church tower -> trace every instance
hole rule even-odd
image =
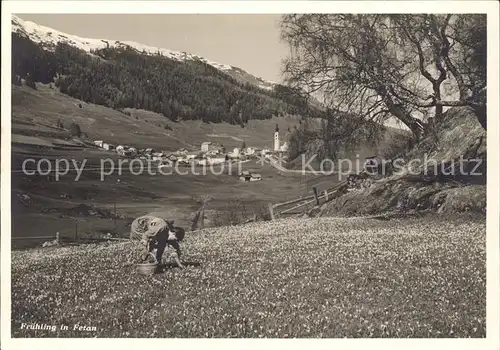
[[[279,128],[277,123],[276,126],[274,136],[274,151],[277,152],[278,152],[280,148],[279,133]]]

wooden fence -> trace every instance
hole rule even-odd
[[[58,231],[55,235],[51,236],[39,236],[11,237],[11,241],[51,241],[58,245],[63,243],[68,244],[81,244],[98,242],[113,241],[128,241],[130,238],[112,237],[61,237]]]
[[[299,215],[304,213],[306,209],[316,207],[329,201],[334,198],[337,191],[347,183],[347,181],[342,181],[332,187],[319,192],[317,188],[313,186],[313,193],[311,196],[303,197],[288,201],[274,204],[269,204],[270,219],[272,220],[276,219],[283,215]]]

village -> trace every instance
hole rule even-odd
[[[202,142],[199,150],[189,150],[185,148],[181,148],[175,151],[158,150],[155,148],[145,148],[139,149],[129,145],[116,145],[100,140],[94,141],[94,145],[104,151],[116,152],[119,156],[155,162],[161,167],[171,166],[176,164],[182,166],[203,166],[220,165],[230,163],[247,162],[253,159],[269,159],[274,155],[279,155],[283,160],[287,158],[288,142],[280,143],[280,136],[278,124],[276,126],[274,136],[274,146],[272,150],[267,148],[248,147],[244,141],[240,148],[235,148],[231,151],[227,151],[222,143],[208,141]],[[262,175],[248,171],[243,171],[238,174],[239,179],[244,182],[262,180]]]

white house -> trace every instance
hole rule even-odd
[[[209,156],[216,156],[221,153],[219,150],[210,150],[206,152],[206,155]]]
[[[137,149],[133,147],[131,147],[126,151],[132,156],[136,156],[137,154]]]
[[[124,146],[120,145],[119,144],[116,148],[116,152],[120,155],[125,155],[125,150]]]
[[[98,141],[94,141],[94,144],[99,147],[103,147],[103,143],[105,143],[101,140],[96,140]]]
[[[207,158],[208,164],[221,164],[225,162],[225,157],[210,157],[212,158]]]
[[[239,180],[244,182],[253,181],[258,181],[262,180],[262,178],[260,174],[256,173],[252,173],[248,171],[243,171],[243,172],[239,174]]]
[[[256,173],[252,173],[250,179],[250,181],[258,181],[262,180],[262,176],[261,175]]]
[[[269,158],[271,156],[272,152],[268,149],[263,149],[260,153],[261,156],[267,158]]]
[[[203,142],[201,145],[201,151],[203,152],[207,152],[209,151],[209,147],[211,144],[211,142]]]
[[[256,152],[254,148],[248,147],[244,150],[244,154],[248,156],[251,156],[255,154],[255,152]]]
[[[184,158],[187,160],[195,159],[197,157],[197,153],[190,152],[190,153],[185,154]]]
[[[224,147],[220,144],[215,142],[211,142],[207,141],[208,142],[203,142],[201,145],[201,150],[202,152],[215,151],[222,152],[223,148]]]
[[[239,174],[239,180],[242,181],[249,181],[251,177],[251,175],[249,171],[243,171],[243,172]]]
[[[280,147],[279,150],[282,152],[287,152],[288,150],[288,142],[284,142]]]
[[[104,149],[109,151],[110,150],[114,150],[115,148],[115,146],[113,144],[103,143],[103,146],[102,146]]]

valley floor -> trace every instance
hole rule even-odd
[[[316,218],[308,219],[288,219],[230,227],[225,227],[190,233],[183,244],[184,259],[189,267],[185,271],[170,267],[163,273],[148,277],[136,274],[132,262],[136,252],[132,242],[16,251],[12,252],[12,336],[17,337],[455,337],[485,337],[486,289],[485,245],[486,227],[484,218],[427,216],[425,217],[388,220]],[[26,325],[47,324],[58,326],[55,331],[26,329]],[[92,328],[75,329],[74,324]],[[67,325],[69,330],[61,330],[60,325]]]

